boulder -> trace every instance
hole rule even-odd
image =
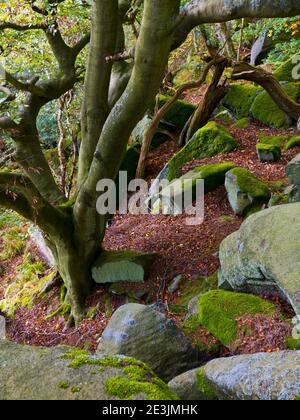
[[[184,276],[180,275],[178,275],[173,279],[168,287],[168,292],[170,293],[174,293],[178,291],[180,287],[180,286],[185,280]]]
[[[279,161],[281,157],[281,150],[278,146],[267,144],[259,143],[256,145],[257,153],[260,162],[272,162]]]
[[[224,289],[259,294],[271,294],[283,296],[289,301],[298,315],[300,315],[300,203],[295,203],[273,207],[255,214],[248,218],[242,225],[239,231],[232,234],[221,243],[219,256],[221,265],[219,273],[219,288]]]
[[[111,357],[90,355],[84,351],[67,347],[45,348],[25,346],[5,341],[0,341],[0,400],[118,400],[127,399],[144,400],[177,399],[176,395],[142,362],[122,356]]]
[[[173,321],[167,318],[164,314],[144,305],[134,304],[128,304],[121,307],[114,313],[99,342],[97,353],[110,354],[110,355],[121,354],[132,357],[138,358],[146,363],[164,380],[169,380],[181,373],[189,369],[199,366],[204,359],[206,355],[200,355],[197,351],[193,349],[189,341],[181,331],[177,327]]]
[[[299,56],[298,52],[297,54],[293,56],[289,59],[280,65],[273,73],[277,80],[283,82],[295,82],[295,78],[293,76],[293,70],[299,61],[295,61]]]
[[[169,111],[164,115],[162,123],[163,121],[171,125],[180,129],[183,129],[189,119],[194,112],[197,107],[193,104],[182,100],[177,100],[173,105]],[[159,107],[161,108],[165,103],[169,101],[170,97],[162,95],[159,98]]]
[[[226,173],[225,182],[225,186],[230,204],[235,214],[242,215],[248,212],[261,209],[262,205],[270,200],[270,191],[266,185],[247,170],[243,168],[235,168]]]
[[[168,213],[172,213],[176,211],[175,207],[176,203],[183,203],[182,197],[187,195],[189,191],[194,201],[196,198],[196,189],[200,181],[204,181],[204,193],[206,194],[216,189],[221,185],[224,185],[226,173],[235,167],[235,163],[227,162],[224,163],[206,165],[198,167],[182,176],[179,179],[172,182],[159,193],[155,194],[151,197],[151,204],[153,208],[153,213],[155,214],[160,212],[162,208]],[[156,198],[158,202],[155,201]]]
[[[263,314],[267,316],[276,314],[276,307],[271,303],[256,296],[251,295],[220,290],[212,290],[202,295],[198,298],[197,309],[192,317],[188,318],[185,322],[184,327],[188,329],[191,333],[195,332],[200,326],[203,327],[225,346],[230,347],[238,338],[238,325],[236,320],[242,316],[251,315]]]
[[[290,193],[290,202],[300,202],[300,154],[297,154],[294,159],[292,159],[286,167],[286,174],[289,180],[292,187]]]
[[[235,150],[237,147],[237,142],[226,128],[213,122],[209,122],[206,126],[198,130],[186,146],[177,153],[173,157],[168,163],[168,172],[167,176],[169,181],[172,181],[180,176],[180,168],[186,163],[196,159],[202,159],[214,156],[221,153],[226,153]]]
[[[134,251],[103,251],[92,267],[92,276],[95,282],[100,284],[109,283],[125,282],[140,283],[144,283],[149,273],[149,271],[157,255],[153,253],[142,253]]]
[[[146,115],[137,125],[134,130],[132,134],[133,142],[133,144],[137,146],[141,146],[144,140],[146,134],[152,123],[152,119],[150,116]],[[158,131],[153,137],[151,144],[152,147],[157,147],[164,142],[169,138],[166,134],[160,133],[159,130]]]
[[[203,369],[204,377],[208,386],[210,386],[215,392],[216,397],[220,400],[294,400],[300,396],[300,351],[286,351],[275,353],[261,353],[250,355],[245,355],[228,358],[223,358],[211,361]]]
[[[168,384],[171,389],[183,400],[192,400],[196,401],[203,400],[215,400],[216,398],[213,391],[213,396],[209,391],[209,387],[203,387],[202,370],[197,368],[186,372],[172,379]]]
[[[286,128],[292,126],[293,122],[289,116],[285,112],[280,109],[267,92],[264,91],[257,96],[254,101],[251,111],[253,117],[268,126],[274,128]],[[291,99],[295,100],[297,103],[300,98],[300,83],[290,83],[282,86],[284,91],[289,95]]]
[[[259,143],[262,144],[275,146],[281,149],[282,150],[289,150],[293,148],[294,147],[299,146],[300,142],[300,137],[299,135],[295,135],[273,136],[269,136],[262,134],[259,137]]]
[[[229,85],[229,91],[225,97],[223,101],[223,106],[231,111],[235,115],[238,120],[251,116],[251,109],[255,99],[256,99],[257,95],[263,91],[262,89],[258,87],[251,84],[241,84],[238,83]]]
[[[48,246],[45,239],[43,234],[40,230],[40,229],[34,226],[33,226],[28,229],[28,232],[31,240],[33,241],[37,248],[40,255],[50,268],[55,266],[55,260],[52,252]]]

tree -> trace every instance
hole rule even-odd
[[[59,271],[68,291],[66,298],[72,309],[72,316],[77,323],[83,317],[85,300],[92,286],[90,266],[101,251],[101,243],[105,234],[106,216],[98,214],[96,210],[97,193],[96,188],[98,181],[105,178],[116,179],[132,130],[142,118],[154,99],[163,79],[170,51],[180,45],[192,29],[202,23],[211,22],[224,22],[235,18],[289,16],[300,14],[299,0],[281,1],[267,0],[256,2],[249,0],[202,0],[190,2],[180,10],[180,0],[93,0],[91,14],[91,34],[75,36],[71,43],[63,33],[64,19],[60,16],[68,10],[88,8],[87,1],[50,0],[46,1],[11,2],[10,13],[4,8],[4,18],[0,25],[1,31],[16,31],[23,34],[28,32],[39,31],[45,36],[57,65],[55,74],[51,75],[41,70],[38,75],[25,72],[21,74],[5,71],[5,89],[9,90],[5,103],[10,101],[15,92],[24,92],[23,104],[16,119],[6,110],[0,119],[0,128],[10,133],[15,145],[15,160],[20,167],[20,172],[0,172],[0,206],[16,211],[39,226],[53,251]],[[59,98],[74,87],[82,76],[82,70],[78,68],[78,58],[90,40],[88,62],[85,77],[85,88],[82,109],[82,138],[79,161],[78,188],[73,198],[68,201],[54,179],[41,147],[36,122],[40,110],[48,103]],[[124,28],[126,24],[135,26],[135,17],[142,12],[142,21],[135,33],[138,38],[131,52],[126,51]],[[11,8],[12,4],[21,11],[26,6],[25,22],[20,21],[20,12],[15,19]],[[134,63],[124,61],[116,62],[123,58],[134,57]]]

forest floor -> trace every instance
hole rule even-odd
[[[201,277],[208,277],[219,269],[218,249],[221,241],[239,228],[244,219],[234,215],[227,200],[227,194],[223,186],[205,196],[205,220],[201,226],[187,226],[184,220],[185,216],[117,215],[107,231],[104,243],[105,248],[114,250],[131,249],[149,252],[157,252],[159,256],[154,264],[149,278],[144,286],[127,285],[127,289],[138,290],[142,288],[149,302],[163,301],[168,305],[170,317],[180,324],[182,316],[172,311],[172,307],[180,298],[180,291],[174,294],[167,293],[167,285],[177,275],[182,274],[187,281],[195,281]],[[96,287],[88,302],[89,308],[95,308],[93,316],[85,319],[77,328],[67,328],[63,317],[56,316],[46,321],[45,316],[59,307],[60,287],[55,287],[43,300],[36,299],[31,308],[18,308],[13,319],[7,319],[7,335],[9,339],[21,343],[50,346],[61,344],[84,347],[94,350],[100,337],[112,314],[127,299],[123,296],[109,294],[108,288]],[[261,164],[258,160],[255,146],[261,133],[272,135],[296,134],[294,130],[272,130],[256,123],[251,123],[247,129],[237,129],[232,125],[227,125],[239,144],[239,150],[225,155],[199,161],[189,162],[184,171],[203,164],[230,161],[249,169],[256,175],[270,184],[288,184],[285,174],[285,165],[300,151],[300,147],[284,152],[280,162],[269,164]],[[291,334],[291,324],[279,317],[269,318],[259,316],[242,318],[238,321],[240,328],[239,346],[235,349],[233,354],[250,353],[261,351],[276,351],[285,349],[285,337]],[[147,180],[153,180],[177,149],[176,142],[169,141],[149,153]],[[4,295],[4,284],[8,277],[13,279],[17,268],[23,256],[17,255],[1,264],[5,270],[0,280],[0,301]],[[289,305],[277,300],[276,303],[281,311],[287,312],[292,317],[293,313]],[[255,336],[247,337],[243,333],[245,325],[255,330]],[[30,242],[27,246],[27,252],[37,253]],[[222,355],[229,355],[234,351],[223,348]],[[203,330],[198,332],[208,339],[209,334]],[[145,299],[139,302],[145,303]]]

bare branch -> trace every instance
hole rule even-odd
[[[34,24],[30,24],[24,25],[16,24],[12,22],[4,22],[0,23],[0,30],[13,29],[11,30],[21,31],[40,30],[45,30],[49,27],[48,26],[46,23]]]
[[[37,96],[41,96],[45,95],[45,90],[40,87],[36,86],[36,84],[39,79],[38,77],[34,77],[26,82],[22,82],[19,80],[14,76],[5,70],[5,80],[17,89],[21,91],[26,91],[31,93]]]

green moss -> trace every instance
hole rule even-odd
[[[122,376],[116,376],[108,380],[105,385],[106,391],[109,395],[115,396],[121,399],[130,399],[136,395],[142,393],[146,395],[148,400],[174,400],[178,398],[168,386],[156,376],[152,370],[144,363],[129,357],[108,356],[101,359],[98,359],[84,351],[79,349],[73,349],[60,356],[60,358],[70,360],[69,368],[78,369],[86,365],[99,367],[98,374],[105,368],[116,368],[121,369]]]
[[[90,307],[87,312],[86,317],[92,319],[94,318],[98,311],[99,307],[97,306],[95,307]]]
[[[262,144],[276,146],[282,149],[284,149],[286,145],[290,138],[290,136],[266,136],[265,134],[261,134],[259,137],[259,143]]]
[[[215,115],[215,119],[221,121],[222,121],[226,123],[233,123],[235,121],[233,117],[230,112],[226,109],[224,107],[224,109],[220,111]]]
[[[281,193],[274,193],[271,198],[271,199],[269,203],[269,207],[271,207],[284,204],[288,204],[289,200],[289,196],[287,194]]]
[[[293,70],[295,66],[295,63],[293,63],[293,60],[295,56],[293,56],[288,60],[280,65],[273,73],[273,74],[279,82],[280,81],[286,81],[293,82],[295,81],[292,74]],[[298,56],[298,55],[299,54],[295,55]]]
[[[214,122],[210,122],[204,127],[198,130],[190,142],[169,161],[169,169],[168,180],[171,181],[180,176],[180,168],[186,163],[196,159],[201,159],[214,156],[221,153],[226,153],[236,149],[237,147],[237,143],[228,130],[224,127],[219,125]]]
[[[59,388],[64,390],[69,389],[70,385],[68,382],[62,381],[58,383],[58,388]]]
[[[21,254],[25,247],[25,240],[27,237],[27,235],[22,228],[14,227],[16,228],[11,228],[0,233],[0,237],[2,240],[0,247],[1,250],[0,255],[0,260],[4,261],[11,259],[16,256]]]
[[[202,368],[197,371],[196,375],[197,379],[197,387],[203,394],[207,399],[208,400],[217,400],[217,395],[214,389],[210,383],[208,381],[206,377],[205,372],[203,368]]]
[[[69,351],[59,357],[62,359],[67,360],[73,360],[78,357],[81,356],[86,356],[90,354],[85,350],[77,348],[71,348]]]
[[[296,399],[294,400],[299,400],[300,402],[300,396],[298,396],[294,398]]]
[[[254,118],[271,127],[276,128],[282,128],[291,126],[291,122],[285,113],[280,109],[267,92],[263,92],[256,98],[253,104],[252,110],[252,114]],[[283,87],[283,89],[293,100],[298,101],[300,97],[300,83],[291,83]]]
[[[295,339],[292,337],[287,337],[286,340],[286,345],[288,349],[293,350],[300,350],[300,339]]]
[[[186,123],[189,119],[195,110],[196,106],[186,101],[178,100],[171,108],[166,114],[163,119],[169,123],[181,129],[183,129]],[[166,96],[161,95],[159,98],[159,106],[160,108],[171,98]]]
[[[45,266],[43,262],[37,259],[33,259],[29,253],[24,256],[23,262],[16,267],[16,277],[14,282],[10,283],[5,292],[5,298],[0,303],[0,309],[9,317],[13,318],[16,310],[21,307],[26,308],[31,308],[35,299],[39,297],[40,291],[46,283],[50,281],[56,274],[56,271],[50,271],[46,276],[42,276],[45,270]]]
[[[24,220],[16,213],[15,212],[6,210],[7,211],[2,211],[2,209],[0,209],[0,229],[7,228],[19,228],[23,226]]]
[[[267,185],[256,177],[249,171],[243,168],[235,168],[230,171],[231,175],[232,174],[236,177],[238,186],[241,192],[248,194],[255,199],[268,198],[270,197],[270,193]]]
[[[235,128],[241,129],[245,129],[249,127],[250,121],[251,120],[247,117],[246,117],[244,118],[243,118],[237,121],[235,125]]]
[[[250,116],[250,111],[253,103],[258,94],[262,91],[262,89],[250,84],[232,84],[227,95],[226,96],[223,101],[223,105],[236,115],[239,120]]]
[[[292,136],[287,143],[285,147],[287,151],[288,150],[289,150],[295,147],[300,146],[300,136]]]
[[[225,162],[227,163],[205,165],[195,168],[193,172],[198,174],[204,180],[205,194],[209,192],[214,190],[221,185],[223,185],[225,181],[225,177],[226,173],[237,166],[235,164],[230,162]]]
[[[199,300],[198,309],[198,323],[203,326],[212,334],[225,345],[228,346],[236,340],[238,332],[236,319],[242,316],[260,314],[273,315],[277,312],[275,306],[271,303],[258,297],[250,295],[230,292],[219,290],[213,290],[201,296]]]
[[[73,386],[71,389],[71,391],[73,394],[78,393],[79,393],[81,389],[79,387]]]

